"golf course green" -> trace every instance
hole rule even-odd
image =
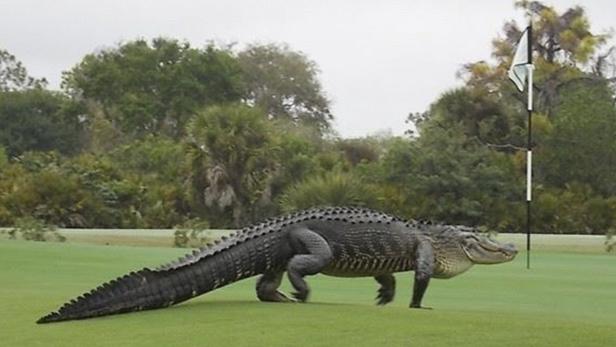
[[[57,308],[66,301],[104,282],[135,269],[159,265],[186,253],[186,249],[75,243],[30,242],[0,239],[0,346],[9,346],[616,346],[616,257],[590,245],[580,247],[580,239],[545,235],[532,256],[532,269],[526,270],[526,254],[522,251],[514,262],[492,266],[475,266],[467,273],[449,280],[432,280],[423,302],[434,310],[412,310],[407,308],[410,298],[412,276],[408,273],[397,274],[397,296],[393,303],[384,307],[374,306],[377,284],[371,278],[347,279],[319,275],[309,279],[312,290],[309,304],[260,303],[255,297],[254,278],[239,282],[171,308],[85,320],[42,325],[34,324],[37,318]],[[283,289],[290,292],[289,283],[285,281]]]

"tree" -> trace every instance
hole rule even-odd
[[[355,166],[363,162],[373,162],[378,160],[380,155],[378,146],[379,146],[377,139],[373,138],[356,138],[354,139],[347,139],[339,140],[336,144],[336,148],[341,151],[346,160],[350,165]]]
[[[515,3],[516,8],[524,10],[532,20],[533,30],[533,46],[535,70],[534,81],[536,107],[550,117],[559,97],[561,88],[574,81],[581,79],[602,83],[606,69],[609,65],[609,58],[615,50],[611,47],[604,48],[610,36],[607,32],[598,34],[591,32],[590,23],[583,8],[576,6],[559,13],[554,7],[545,5],[540,2],[523,0]],[[483,61],[466,64],[460,74],[472,89],[488,91],[502,96],[519,100],[523,103],[522,97],[514,89],[507,77],[507,71],[510,67],[515,48],[523,29],[513,20],[504,25],[503,34],[492,41],[492,55],[496,61],[495,66]]]
[[[563,188],[569,183],[575,182],[587,184],[600,194],[607,197],[616,195],[616,183],[614,179],[614,173],[616,169],[616,108],[613,103],[611,92],[607,84],[591,83],[581,80],[576,83],[569,84],[567,88],[561,90],[560,101],[555,108],[552,124],[553,128],[539,154],[543,160],[539,164],[547,182],[557,187]]]
[[[262,214],[272,216],[280,213],[282,207],[279,203],[280,197],[289,187],[307,178],[319,175],[330,169],[324,169],[320,160],[322,155],[331,151],[329,143],[322,139],[317,130],[308,126],[299,126],[289,121],[279,120],[272,123],[275,130],[273,139],[275,150],[275,170],[271,172],[270,184],[267,193],[267,197],[261,201],[267,200],[272,203],[262,205],[259,210]]]
[[[438,220],[453,223],[476,225],[486,225],[495,229],[511,231],[518,221],[515,202],[522,200],[521,193],[517,188],[519,183],[519,174],[510,155],[511,149],[505,150],[499,146],[490,145],[486,141],[498,141],[504,136],[503,129],[509,129],[506,115],[500,106],[482,97],[473,96],[467,89],[457,89],[443,94],[432,106],[419,126],[419,138],[388,154],[384,160],[390,168],[387,180],[405,191],[410,200],[412,214],[417,218]]]
[[[118,200],[120,207],[125,201],[130,204],[123,209],[132,209],[138,217],[133,219],[144,227],[157,228],[169,228],[184,222],[188,216],[189,209],[185,192],[185,185],[187,177],[186,159],[184,147],[181,143],[165,137],[151,135],[120,146],[109,153],[109,157],[121,171],[123,178],[119,184],[115,185],[117,192],[123,191],[124,198]]]
[[[315,62],[309,60],[307,56],[300,52],[292,51],[287,45],[252,45],[237,55],[243,71],[248,93],[246,98],[249,104],[259,107],[264,110],[270,118],[279,119],[287,119],[299,123],[309,124],[323,131],[329,130],[333,117],[329,109],[329,102],[324,93],[318,78],[318,69]]]
[[[25,67],[16,57],[5,50],[0,50],[0,125],[0,146],[4,146],[8,155],[12,157],[30,150],[58,150],[64,153],[73,153],[79,148],[81,125],[79,119],[80,110],[63,95],[45,90],[46,81],[29,76]]]
[[[24,152],[37,150],[42,151],[56,150],[67,154],[77,152],[81,146],[81,134],[83,125],[80,119],[80,110],[75,103],[59,93],[48,91],[38,88],[28,90],[0,92],[0,136],[0,146],[4,146],[10,156],[17,156]]]
[[[276,157],[271,124],[260,110],[239,104],[221,106],[212,106],[198,113],[190,122],[188,126],[189,141],[193,152],[192,158],[199,161],[191,163],[192,169],[204,172],[206,183],[194,176],[193,187],[198,188],[192,191],[195,198],[204,202],[206,206],[232,212],[233,226],[238,227],[256,218],[255,212],[261,199],[267,196],[272,174],[276,168]],[[220,219],[211,218],[213,223],[220,223]]]
[[[236,60],[228,50],[209,45],[203,49],[192,48],[188,43],[168,39],[158,38],[148,42],[141,39],[125,43],[113,48],[87,55],[80,63],[64,75],[63,86],[67,93],[83,100],[89,100],[100,104],[107,120],[127,134],[140,137],[146,134],[162,134],[177,138],[183,135],[187,121],[198,109],[211,105],[239,100],[243,94],[240,68]]]
[[[521,30],[514,21],[503,27],[503,35],[493,40],[493,63],[484,61],[466,64],[459,75],[465,82],[465,87],[443,93],[426,113],[410,115],[409,120],[418,120],[419,137],[410,142],[406,153],[394,152],[385,157],[385,162],[393,168],[390,180],[404,189],[415,205],[414,215],[456,222],[488,225],[502,231],[518,230],[523,223],[522,203],[523,181],[526,166],[524,149],[526,129],[525,116],[525,96],[516,91],[506,76]],[[609,88],[612,77],[606,77],[609,56],[614,48],[602,54],[608,35],[591,33],[589,22],[582,8],[574,7],[561,13],[539,2],[519,1],[515,5],[533,16],[536,110],[533,116],[534,176],[536,215],[534,226],[537,230],[556,232],[604,232],[613,226],[611,197],[614,193],[613,175],[615,159],[613,155],[616,142],[613,90]]]
[[[26,69],[21,62],[17,60],[17,58],[6,50],[0,49],[0,92],[17,91],[35,88],[44,88],[48,82],[44,79],[37,79],[29,76]]]

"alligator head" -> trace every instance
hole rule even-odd
[[[434,277],[439,278],[449,278],[459,274],[467,270],[474,264],[495,264],[508,262],[514,259],[517,253],[516,247],[512,244],[502,244],[485,236],[474,232],[473,229],[465,227],[452,227],[432,235],[433,245],[435,260],[435,270]]]

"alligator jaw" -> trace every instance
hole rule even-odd
[[[475,264],[497,264],[511,261],[514,259],[518,252],[515,246],[511,243],[503,244],[484,236],[474,235],[470,237],[468,235],[464,241],[462,247],[468,258]]]

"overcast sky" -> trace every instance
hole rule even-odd
[[[267,1],[233,0],[157,1],[111,0],[0,0],[0,47],[8,50],[24,63],[32,76],[47,78],[52,88],[59,88],[61,73],[79,62],[85,54],[129,40],[161,36],[188,40],[193,46],[202,47],[211,39],[221,43],[287,42],[292,49],[302,51],[318,64],[324,89],[332,102],[336,130],[344,137],[364,136],[383,130],[400,134],[409,127],[404,122],[409,112],[424,111],[440,93],[461,83],[454,76],[464,63],[490,58],[490,42],[500,31],[506,20],[513,19],[523,23],[522,13],[513,9],[513,0],[440,1],[336,0],[325,1],[273,0]],[[545,1],[561,11],[575,4],[580,4],[586,9],[595,31],[604,31],[616,26],[616,0],[594,0],[580,1]]]

